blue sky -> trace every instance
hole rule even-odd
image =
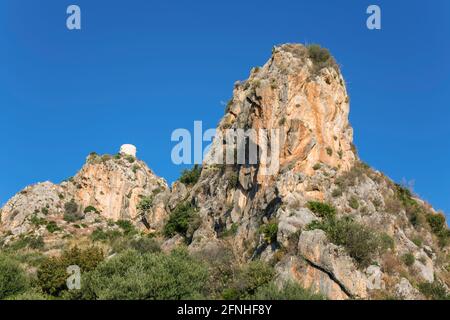
[[[2,0],[0,6],[0,106],[1,110],[0,205],[28,184],[48,180],[58,182],[77,173],[89,152],[116,153],[122,143],[134,143],[138,148],[138,155],[159,175],[171,182],[177,178],[181,168],[172,164],[170,154],[174,143],[169,140],[175,128],[193,128],[193,120],[202,120],[206,128],[213,128],[222,116],[224,108],[221,102],[230,99],[234,81],[247,78],[251,67],[263,64],[269,57],[273,45],[289,42],[318,43],[330,49],[342,67],[351,99],[351,121],[361,158],[397,181],[404,179],[415,181],[415,191],[438,208],[450,213],[450,58],[450,2],[446,0],[422,1],[319,1],[199,1],[166,1],[133,0],[128,1],[80,0]],[[82,31],[69,31],[66,27],[66,8],[71,4],[80,5],[82,12]],[[382,10],[382,31],[371,31],[366,28],[366,9],[371,4],[378,4]]]

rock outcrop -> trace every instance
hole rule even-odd
[[[92,227],[94,221],[103,221],[104,223],[97,226],[104,227],[107,221],[131,220],[138,228],[149,231],[161,229],[168,215],[166,204],[171,191],[164,180],[158,177],[149,169],[145,163],[128,154],[106,155],[100,156],[92,152],[87,158],[86,163],[76,175],[58,185],[48,182],[40,183],[26,188],[8,201],[2,209],[0,231],[10,233],[10,238],[25,235],[37,230],[46,231],[32,223],[38,219],[49,219],[56,223],[57,227],[62,230],[61,237],[72,232],[76,234],[83,232],[69,227],[66,220],[73,220],[74,218],[84,224],[90,221],[89,226]],[[146,208],[140,208],[140,204],[143,199],[148,199]],[[67,216],[68,213],[74,217]]]
[[[421,285],[439,283],[448,286],[450,265],[448,244],[449,232],[441,214],[407,190],[360,161],[353,145],[353,131],[348,121],[349,99],[343,77],[336,63],[327,51],[319,47],[288,44],[275,47],[269,60],[263,67],[252,69],[249,79],[235,84],[232,98],[218,127],[218,134],[206,158],[199,178],[189,183],[175,182],[171,189],[141,161],[135,158],[135,149],[131,147],[122,148],[121,154],[114,156],[91,154],[78,174],[58,185],[47,182],[28,187],[12,198],[2,209],[0,229],[5,244],[23,235],[42,235],[49,241],[57,235],[61,239],[68,235],[91,234],[94,230],[111,228],[109,221],[130,220],[143,231],[161,235],[168,217],[182,205],[194,209],[198,217],[189,227],[189,235],[177,234],[163,241],[162,250],[169,251],[183,243],[188,243],[191,253],[221,252],[224,247],[231,251],[237,264],[260,259],[275,266],[277,283],[292,281],[332,299],[374,299],[390,297],[405,299],[421,299],[425,297],[416,289]],[[236,133],[239,129],[247,133],[253,129],[257,134],[246,139],[256,144],[257,155],[252,159],[251,148],[245,149],[243,159],[233,152],[230,163],[216,162],[219,158],[227,159],[228,150],[241,150],[242,146],[225,138]],[[39,222],[41,218],[51,221],[62,230],[50,234]],[[78,230],[66,217],[68,213],[77,215],[87,227]],[[326,213],[317,210],[317,206],[325,207]]]

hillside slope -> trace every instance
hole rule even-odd
[[[255,129],[276,130],[280,138],[277,170],[267,175],[267,164],[259,159],[254,163],[245,158],[243,163],[221,164],[210,162],[227,148],[222,139],[216,139],[202,167],[195,167],[170,188],[163,179],[156,177],[144,163],[128,155],[106,156],[90,155],[85,165],[75,177],[58,185],[47,182],[28,187],[15,196],[2,208],[0,233],[4,249],[24,240],[28,245],[39,238],[45,243],[38,248],[48,255],[57,255],[64,245],[123,229],[124,221],[131,221],[141,234],[151,234],[166,252],[184,243],[192,255],[212,258],[230,252],[233,264],[243,265],[253,261],[264,261],[274,268],[274,282],[278,286],[293,282],[331,299],[378,299],[382,298],[417,299],[429,298],[426,288],[439,288],[447,292],[450,284],[449,233],[444,216],[412,193],[361,161],[353,144],[353,131],[348,120],[350,102],[342,74],[332,56],[321,47],[286,44],[274,48],[270,60],[262,67],[252,69],[249,79],[235,84],[234,92],[217,130],[225,136],[230,131]],[[264,139],[274,148],[274,137],[269,134]],[[114,253],[114,248],[107,247],[108,253]],[[258,140],[258,151],[263,147]],[[274,155],[268,161],[274,163]]]

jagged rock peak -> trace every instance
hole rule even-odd
[[[313,167],[320,163],[344,170],[350,169],[356,160],[353,144],[353,131],[348,121],[349,109],[349,99],[343,77],[334,59],[327,50],[318,46],[305,46],[298,44],[286,44],[274,48],[271,57],[263,67],[253,68],[249,77],[246,81],[235,83],[233,97],[228,104],[225,116],[220,123],[219,129],[280,129],[281,137],[280,163],[281,168],[286,167],[309,174],[314,172]]]

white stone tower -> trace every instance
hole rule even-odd
[[[135,157],[137,152],[136,146],[129,144],[125,144],[120,147],[120,154],[125,155],[129,155]]]

